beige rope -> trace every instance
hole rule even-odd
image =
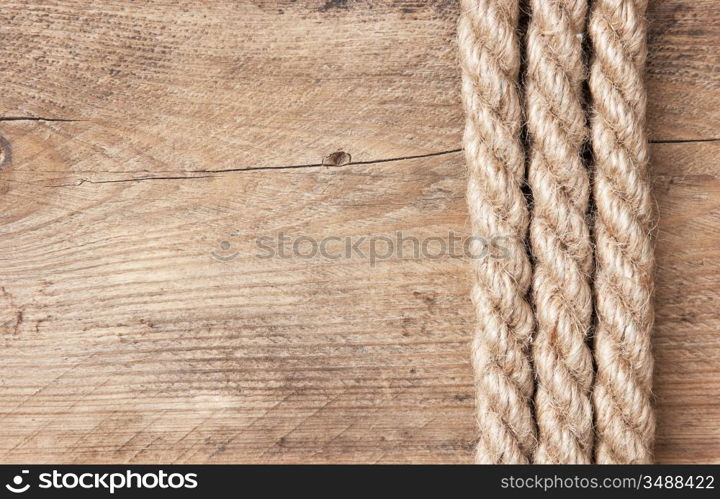
[[[650,337],[653,319],[652,296],[653,249],[650,235],[654,221],[647,168],[648,149],[645,131],[646,96],[642,76],[646,55],[646,28],[644,16],[648,0],[595,0],[589,26],[594,56],[589,83],[593,101],[592,144],[595,162],[594,198],[596,206],[595,236],[596,246],[595,303],[597,322],[594,344],[597,372],[593,398],[597,433],[595,458],[598,463],[641,463],[650,461],[655,423],[650,398],[653,361],[651,353]]]
[[[472,344],[472,354],[477,390],[477,416],[480,433],[475,456],[478,463],[526,463],[531,459],[536,441],[534,421],[530,407],[533,390],[533,377],[527,349],[533,330],[532,312],[526,299],[531,279],[531,272],[524,240],[528,225],[528,211],[522,188],[524,177],[524,153],[520,139],[522,112],[518,89],[520,54],[517,33],[520,0],[462,0],[458,36],[462,67],[462,96],[467,117],[464,138],[464,147],[469,171],[467,195],[473,236],[488,241],[494,237],[507,237],[507,255],[503,258],[487,257],[473,259],[474,281],[471,296],[476,312],[477,325]],[[479,255],[480,241],[472,253]]]
[[[535,264],[533,290],[537,329],[533,347],[533,357],[537,381],[535,403],[539,442],[534,461],[539,463],[582,464],[591,462],[593,435],[590,393],[593,374],[592,355],[586,342],[592,319],[592,296],[589,279],[592,269],[592,251],[586,214],[589,202],[589,176],[580,154],[587,134],[586,116],[583,108],[582,87],[585,76],[582,41],[586,21],[587,0],[531,0],[532,15],[528,29],[526,49],[527,54],[526,101],[528,129],[532,143],[528,176],[534,200],[530,236]]]

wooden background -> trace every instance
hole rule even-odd
[[[192,1],[4,0],[0,16],[0,342],[0,462],[179,462],[470,462],[474,435],[472,379],[468,348],[472,322],[465,258],[394,257],[371,266],[366,258],[258,258],[254,238],[276,234],[351,237],[387,235],[422,238],[467,234],[463,154],[458,151],[463,123],[454,37],[458,2],[441,0],[292,0]],[[657,0],[650,3],[649,115],[656,197],[659,209],[655,394],[658,414],[657,459],[662,462],[720,462],[720,166],[720,4],[715,0]]]

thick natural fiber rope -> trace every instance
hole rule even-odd
[[[527,66],[526,83],[527,125],[531,142],[528,178],[533,197],[530,237],[535,264],[533,284],[533,295],[537,326],[532,352],[537,381],[535,404],[539,442],[534,461],[538,463],[583,464],[591,462],[593,435],[590,393],[593,375],[592,356],[587,341],[592,319],[592,296],[589,280],[592,270],[592,250],[587,219],[589,200],[589,176],[581,155],[587,132],[586,115],[583,106],[582,89],[586,74],[583,53],[583,35],[586,22],[588,0],[530,0],[531,14],[526,41]]]
[[[650,337],[653,319],[652,294],[653,249],[650,235],[653,222],[653,212],[647,168],[648,148],[645,131],[646,96],[642,77],[646,54],[646,25],[643,19],[648,0],[595,0],[588,29],[594,56],[589,83],[592,97],[592,145],[595,163],[594,196],[596,207],[595,234],[596,244],[595,305],[597,321],[594,343],[597,372],[593,398],[596,426],[595,460],[599,463],[641,463],[650,461],[655,422],[650,399],[653,362],[651,352]]]
[[[518,88],[520,53],[517,32],[520,0],[462,0],[458,36],[462,67],[462,96],[467,117],[464,138],[464,147],[469,172],[467,194],[473,236],[488,241],[494,237],[506,237],[507,254],[503,259],[491,256],[473,259],[474,282],[471,294],[477,317],[477,325],[472,344],[472,354],[477,390],[477,417],[480,433],[475,456],[478,463],[526,463],[531,459],[536,441],[534,419],[531,410],[533,379],[528,350],[533,328],[532,311],[526,299],[531,279],[531,270],[524,241],[528,225],[528,208],[522,189],[525,168],[523,147],[520,141],[522,111]],[[481,244],[478,240],[473,253],[479,256]]]

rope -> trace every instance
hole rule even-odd
[[[586,20],[587,0],[531,0],[532,15],[528,29],[526,49],[527,57],[526,93],[527,123],[531,144],[528,178],[534,200],[530,230],[530,238],[535,265],[533,283],[533,295],[537,326],[532,352],[537,382],[535,402],[539,441],[534,462],[555,464],[584,464],[591,462],[593,435],[590,393],[593,374],[592,355],[586,342],[592,319],[592,296],[589,280],[592,269],[592,250],[586,213],[589,205],[589,176],[580,154],[588,131],[583,106],[582,87],[585,76],[582,41]]]
[[[464,138],[464,147],[468,168],[467,196],[474,243],[473,254],[478,255],[481,242],[502,236],[508,241],[505,258],[488,257],[473,259],[474,284],[470,293],[478,321],[471,346],[477,396],[477,417],[480,433],[475,455],[477,463],[528,463],[532,457],[536,440],[534,419],[531,410],[533,379],[528,350],[533,328],[532,311],[526,299],[531,279],[531,270],[524,241],[528,225],[528,210],[522,190],[525,169],[523,147],[520,141],[522,110],[518,88],[520,53],[517,33],[519,10],[519,0],[462,0],[458,34],[462,73],[462,96],[467,117]]]
[[[650,235],[653,225],[653,212],[648,175],[648,147],[645,132],[646,95],[642,76],[646,55],[646,26],[643,18],[648,0],[595,0],[589,27],[594,56],[589,82],[592,98],[592,145],[595,161],[594,197],[596,206],[595,235],[596,242],[595,305],[597,320],[594,347],[597,370],[593,399],[597,435],[596,439],[595,458],[598,463],[642,463],[650,461],[655,422],[650,399],[653,364],[650,341],[653,318],[652,295],[653,248]]]
[[[527,0],[532,10],[526,41],[527,66],[525,91],[529,145],[528,181],[533,195],[532,220],[523,191],[525,176],[525,153],[522,143],[522,109],[519,81],[521,58],[518,40],[519,0],[463,0],[458,31],[466,125],[463,141],[468,168],[467,196],[476,255],[483,243],[503,236],[508,242],[505,255],[473,259],[472,299],[477,321],[471,346],[477,396],[477,417],[480,431],[475,458],[478,463],[650,463],[655,422],[651,403],[652,359],[650,340],[652,325],[653,210],[648,173],[648,147],[645,132],[646,95],[642,76],[646,55],[645,0],[594,0],[588,28],[593,55],[588,83],[592,101],[589,127],[583,107],[583,86],[586,76],[583,53],[583,36],[589,0]],[[594,242],[590,235],[587,213],[590,199],[589,176],[581,154],[589,130],[594,159]],[[535,268],[531,268],[524,242],[528,228]],[[596,320],[592,352],[588,346],[594,304]],[[527,300],[532,275],[532,310]],[[529,345],[537,323],[530,363]],[[593,353],[597,372],[593,384]]]

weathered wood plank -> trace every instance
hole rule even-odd
[[[461,117],[458,93],[458,76],[453,38],[456,10],[446,8],[449,2],[363,2],[285,1],[157,2],[119,3],[87,0],[54,3],[21,1],[5,4],[0,19],[4,28],[2,82],[3,94],[0,116],[33,116],[89,120],[93,125],[75,141],[90,137],[82,164],[68,165],[73,169],[101,159],[102,169],[118,172],[175,171],[321,163],[325,156],[339,149],[349,151],[356,160],[382,159],[458,148]]]
[[[468,345],[472,324],[466,258],[394,256],[371,265],[367,258],[259,258],[256,237],[276,235],[353,238],[402,235],[422,239],[467,233],[463,158],[457,150],[462,126],[454,45],[455,2],[322,1],[164,2],[4,2],[0,22],[3,27],[0,117],[78,119],[74,122],[0,119],[7,160],[0,170],[0,340],[0,462],[76,461],[81,462],[467,462],[471,455],[474,420]],[[718,142],[653,144],[653,171],[660,214],[657,282],[656,381],[659,461],[707,462],[720,460],[720,321],[715,306],[720,288]],[[651,2],[650,129],[655,142],[713,138],[718,126],[720,7],[713,0]],[[352,154],[352,164],[337,167],[313,166],[338,149]],[[328,249],[339,252],[343,243],[334,240]]]
[[[336,2],[317,1],[167,2],[116,3],[81,0],[54,3],[10,0],[0,14],[3,29],[0,115],[88,120],[88,129],[71,137],[82,158],[66,166],[71,170],[118,174],[257,167],[321,163],[327,155],[337,150],[349,151],[355,160],[366,161],[457,149],[463,120],[459,99],[454,29],[457,12],[456,2],[376,1]],[[720,125],[715,105],[720,97],[720,74],[716,51],[720,28],[720,7],[714,0],[652,2],[648,15],[651,22],[648,73],[651,138],[658,140],[713,138]]]
[[[650,137],[655,140],[691,140],[717,138],[720,115],[717,104],[720,100],[720,61],[716,55],[720,41],[720,4],[713,0],[650,0],[647,15],[649,22],[649,50],[647,68],[647,84],[649,93],[648,110],[648,121]]]
[[[2,248],[8,255],[4,301],[7,327],[2,355],[3,459],[145,460],[158,458],[196,461],[269,460],[464,460],[473,431],[467,341],[469,311],[464,260],[449,258],[396,258],[371,265],[367,259],[258,259],[254,238],[283,231],[290,236],[336,237],[382,235],[424,238],[464,231],[463,168],[460,153],[442,157],[330,169],[322,167],[274,172],[237,172],[190,180],[160,180],[59,187],[30,184],[4,194],[4,212],[17,219],[4,225]],[[42,215],[25,216],[28,197],[39,201]],[[212,259],[211,252],[241,253],[228,263]],[[233,245],[225,252],[217,244],[224,239]]]
[[[706,143],[655,145],[652,151],[655,180],[655,192],[660,218],[656,252],[656,325],[654,343],[656,362],[654,388],[658,410],[658,430],[657,453],[659,460],[667,462],[720,462],[720,334],[720,320],[717,306],[720,289],[720,194],[717,157],[720,153],[720,142]]]

